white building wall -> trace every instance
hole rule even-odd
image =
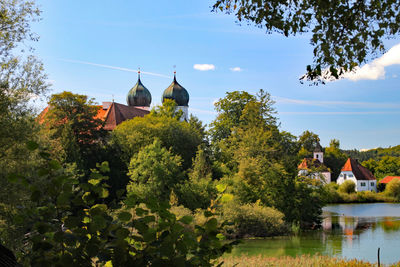
[[[342,171],[339,176],[337,180],[337,184],[341,185],[341,184],[345,182],[343,181],[350,180],[352,180],[357,186],[357,181],[354,175],[351,171],[346,171],[344,172]],[[357,188],[356,186],[356,190],[357,192]]]
[[[314,159],[316,159],[320,161],[322,164],[323,162],[323,152],[314,152],[313,155]]]
[[[322,175],[325,180],[326,184],[332,183],[331,182],[331,173],[329,172],[322,172]]]
[[[177,106],[176,108],[176,112],[177,111],[181,110],[183,113],[182,117],[180,119],[181,121],[185,120],[188,121],[188,106]]]
[[[344,181],[348,180],[352,180],[356,185],[356,190],[357,192],[364,191],[375,191],[376,193],[377,189],[376,180],[357,180],[354,175],[351,171],[342,171],[339,176],[337,180],[337,184],[341,185]]]
[[[324,172],[320,173],[318,172],[316,173],[311,173],[310,176],[311,178],[316,179],[320,179],[322,182],[327,184],[331,182],[331,173],[329,172]],[[309,175],[308,171],[303,169],[300,169],[298,173],[299,176],[305,176]]]

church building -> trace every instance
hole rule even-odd
[[[298,171],[299,169],[298,175],[301,176],[306,176],[310,175],[312,178],[321,180],[322,182],[327,184],[331,182],[331,173],[328,167],[323,163],[323,159],[324,153],[323,153],[321,145],[318,143],[313,153],[313,158],[304,158],[302,161],[298,166]]]
[[[140,77],[140,71],[138,71],[138,82],[129,90],[127,97],[127,105],[113,102],[103,102],[102,106],[98,113],[97,117],[105,121],[104,130],[113,130],[118,125],[124,121],[136,117],[142,117],[146,115],[150,112],[150,106],[152,99],[151,92],[142,84]],[[162,97],[162,103],[167,99],[171,99],[175,101],[177,105],[176,110],[181,110],[183,113],[181,120],[188,120],[188,111],[189,95],[186,89],[177,82],[176,76],[176,72],[174,72],[174,78],[172,82],[164,91]]]

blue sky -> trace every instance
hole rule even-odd
[[[288,38],[275,34],[265,34],[264,30],[247,24],[237,25],[233,16],[210,12],[213,1],[176,0],[170,1],[150,1],[38,0],[42,10],[42,20],[34,25],[33,30],[40,35],[40,41],[35,44],[37,56],[43,60],[49,79],[53,84],[53,93],[66,90],[87,95],[99,102],[113,100],[120,103],[126,103],[126,95],[137,79],[136,71],[139,66],[142,71],[142,81],[152,94],[153,100],[152,105],[160,104],[162,92],[171,82],[175,64],[179,83],[190,93],[189,111],[208,124],[216,117],[212,104],[228,91],[241,90],[255,93],[261,88],[269,92],[273,97],[282,129],[297,135],[308,129],[320,135],[322,146],[327,146],[332,138],[339,139],[343,149],[386,147],[400,144],[400,90],[399,86],[400,72],[400,40],[391,40],[386,43],[389,54],[363,67],[356,76],[318,86],[301,85],[298,79],[304,72],[306,65],[312,63],[312,48],[309,44],[309,35],[304,35]]]

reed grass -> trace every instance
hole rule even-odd
[[[228,255],[222,259],[224,267],[262,267],[305,267],[364,267],[373,267],[377,266],[377,263],[372,263],[365,261],[353,259],[344,259],[336,258],[328,256],[316,255],[311,256],[309,255],[304,255],[293,257],[288,256],[275,258],[276,257],[269,257],[261,255],[255,256],[249,256],[243,255],[239,257],[237,256],[232,256]],[[386,267],[393,266],[400,267],[400,261],[394,264],[388,265],[380,265]]]

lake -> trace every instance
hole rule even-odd
[[[346,204],[330,205],[323,208],[323,219],[322,228],[318,230],[309,231],[296,236],[277,237],[264,239],[252,240],[246,240],[232,251],[232,254],[239,256],[242,254],[253,255],[257,255],[261,254],[272,257],[285,256],[294,256],[304,254],[318,254],[351,259],[352,258],[366,260],[370,262],[377,262],[377,251],[379,246],[381,262],[387,264],[400,261],[400,204],[382,203],[370,203],[368,204]]]

